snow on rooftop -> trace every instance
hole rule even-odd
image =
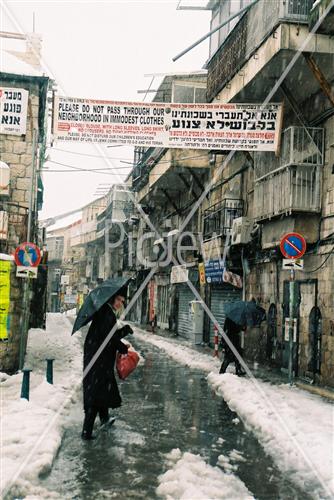
[[[42,71],[34,69],[33,67],[11,54],[10,54],[4,50],[1,50],[0,55],[0,71],[4,73],[17,74],[15,75],[38,76],[44,76]]]
[[[73,224],[77,222],[80,222],[82,218],[82,212],[79,211],[75,213],[63,218],[56,221],[54,225],[48,227],[47,230],[48,235],[50,235],[49,233],[53,232],[60,229],[64,228],[64,229]]]

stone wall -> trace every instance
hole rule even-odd
[[[20,343],[22,327],[21,323],[23,318],[23,280],[16,277],[16,265],[11,261],[10,292],[10,307],[9,312],[10,322],[10,326],[8,334],[8,340],[2,341],[0,343],[0,370],[11,374],[16,372],[19,367]],[[23,349],[25,351],[26,339],[26,333],[24,336]]]
[[[0,206],[9,213],[8,236],[7,240],[1,242],[1,251],[8,254],[12,254],[17,246],[27,239],[27,230],[28,212],[32,171],[32,153],[33,129],[39,130],[40,90],[38,83],[27,82],[27,78],[19,83],[17,77],[12,81],[0,80],[0,86],[23,88],[29,91],[26,134],[22,136],[0,134],[0,149],[1,161],[5,162],[10,168],[10,191],[9,198],[0,198]],[[16,277],[16,266],[13,262],[11,274],[10,319],[10,327],[8,340],[0,342],[0,371],[11,373],[15,372],[19,367],[19,355],[22,331],[23,309],[23,294],[24,280]],[[35,206],[32,224],[32,241],[36,241],[37,214]],[[37,192],[37,180],[34,192],[34,202],[36,202]],[[25,330],[24,335],[23,350],[25,348],[27,333]],[[36,162],[40,161],[37,153]]]
[[[6,135],[0,135],[0,148],[1,160],[10,166],[10,195],[8,205],[3,199],[3,203],[9,213],[9,232],[6,251],[11,254],[24,237],[26,239],[26,220],[29,204],[32,167],[32,135],[34,127],[38,131],[39,95],[39,89],[37,85],[32,85],[16,84],[0,81],[0,85],[11,87],[26,88],[29,92],[26,136]],[[35,186],[35,194],[34,198],[36,198],[37,186]]]
[[[300,302],[298,315],[299,333],[298,365],[299,375],[313,377],[310,368],[312,353],[310,331],[310,315],[313,308],[318,306],[321,316],[321,363],[320,374],[316,374],[316,380],[325,385],[334,386],[334,251],[334,173],[333,169],[334,161],[334,116],[325,121],[325,161],[322,173],[321,197],[322,201],[322,210],[318,220],[320,239],[315,245],[309,245],[304,260],[304,271],[296,271],[296,279],[300,288]],[[278,366],[282,365],[282,347],[284,288],[284,282],[289,281],[290,272],[282,270],[281,256],[279,250],[271,253],[257,252],[257,260],[254,255],[249,258],[250,268],[250,274],[246,278],[246,296],[247,300],[254,298],[268,311],[271,304],[275,304],[277,309],[277,334],[278,344],[275,360],[268,360],[266,350],[268,330],[268,324],[264,323],[261,327],[247,332],[245,339],[245,347],[246,355],[250,360],[273,362]],[[253,206],[251,200],[251,182],[246,182],[243,198],[249,197],[249,212],[252,216]],[[300,223],[300,232],[307,235],[310,218],[306,213]],[[251,181],[251,169],[246,176]],[[267,226],[273,223],[268,221]]]

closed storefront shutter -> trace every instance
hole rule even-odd
[[[228,303],[239,300],[242,300],[242,295],[241,290],[237,289],[230,285],[225,284],[221,285],[212,286],[211,291],[211,304],[210,309],[213,315],[221,327],[223,327],[226,315],[225,312],[225,307]],[[214,330],[212,321],[210,321],[210,344],[214,345]]]
[[[159,328],[166,329],[168,328],[169,302],[169,296],[168,292],[169,290],[169,286],[158,286],[157,310],[157,325]]]
[[[185,284],[178,284],[178,322],[177,333],[185,337],[190,338],[190,332],[189,311],[189,301],[195,300],[195,296],[189,287]]]

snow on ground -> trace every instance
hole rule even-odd
[[[21,373],[11,376],[1,373],[1,402],[6,401],[6,407],[2,403],[1,414],[1,421],[2,433],[1,437],[2,463],[1,492],[5,493],[12,484],[11,495],[18,494],[22,496],[33,493],[43,499],[43,490],[38,487],[34,488],[32,484],[42,472],[49,470],[60,444],[63,431],[62,426],[62,418],[57,418],[65,413],[76,397],[75,390],[81,382],[82,362],[80,338],[76,336],[71,337],[72,323],[64,316],[60,314],[48,314],[46,331],[32,328],[29,332],[25,367],[33,369],[31,373],[30,394],[30,400],[20,399],[22,377]],[[53,385],[48,384],[45,379],[47,357],[55,358],[54,365]]]
[[[232,410],[236,411],[248,429],[254,433],[263,446],[265,450],[275,461],[280,469],[290,475],[292,480],[306,490],[314,492],[314,498],[334,498],[333,468],[334,464],[333,453],[334,432],[333,419],[333,405],[320,397],[294,387],[290,388],[287,384],[275,385],[256,380],[238,377],[229,373],[222,375],[217,374],[220,362],[209,355],[201,353],[174,341],[160,338],[142,330],[136,329],[135,336],[139,339],[150,343],[164,350],[177,361],[193,368],[202,370],[208,374],[208,381],[225,400]]]
[[[210,500],[222,499],[231,500],[244,500],[254,498],[244,484],[239,478],[232,474],[227,472],[223,472],[219,467],[213,467],[205,462],[200,455],[196,455],[188,452],[182,454],[179,449],[174,449],[171,453],[167,455],[168,464],[171,468],[165,473],[159,477],[159,481],[160,485],[157,489],[157,493],[168,500],[176,500],[174,499],[187,500],[203,499]]]

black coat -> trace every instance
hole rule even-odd
[[[127,354],[127,346],[120,339],[129,333],[127,325],[121,329],[117,330],[102,351],[89,371],[86,375],[83,381],[84,409],[92,406],[101,407],[116,408],[120,406],[122,401],[118,388],[114,372],[114,368],[117,351],[123,354]],[[84,370],[117,322],[115,314],[109,305],[105,304],[101,308],[93,317],[84,345]]]
[[[237,350],[240,354],[241,350],[240,333],[242,331],[242,327],[227,317],[224,323],[224,331],[228,337],[231,341],[233,345]],[[228,345],[222,337],[221,342],[222,346],[225,350],[225,356],[229,359],[234,360],[235,358],[234,354]]]

